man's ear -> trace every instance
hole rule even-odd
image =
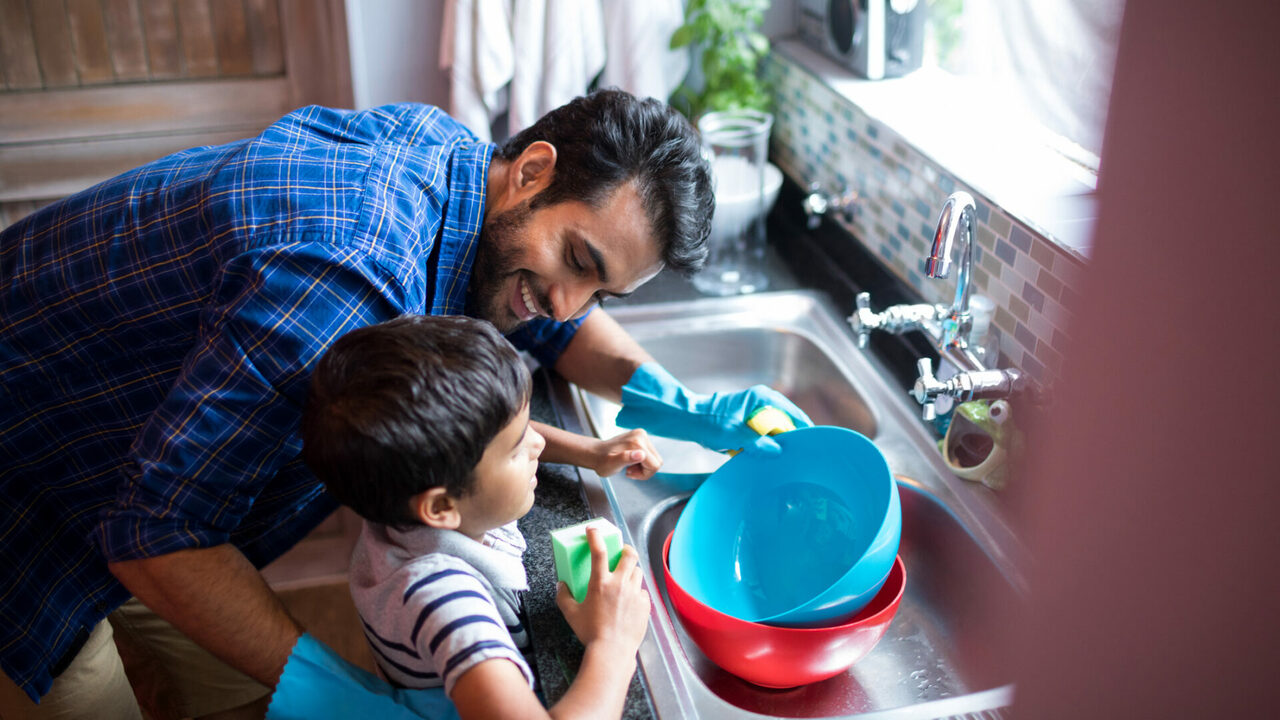
[[[513,162],[509,176],[510,190],[516,198],[522,201],[535,195],[549,185],[553,176],[557,159],[557,151],[553,145],[545,141],[535,141],[525,148]]]
[[[462,520],[456,499],[449,495],[444,487],[434,487],[410,498],[411,511],[417,519],[425,525],[439,529],[458,529]]]

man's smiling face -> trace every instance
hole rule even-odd
[[[482,227],[468,293],[468,313],[488,320],[505,333],[538,316],[564,321],[581,316],[602,299],[628,295],[663,268],[659,248],[635,186],[625,182],[596,208],[580,202],[568,201],[532,210],[528,198],[513,207],[495,211]]]

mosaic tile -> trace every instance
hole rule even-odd
[[[996,235],[990,227],[981,224],[978,226],[977,239],[977,246],[991,251],[995,251],[996,241]]]
[[[998,240],[994,249],[996,256],[1005,263],[1012,265],[1016,260],[1017,255],[1016,251],[1012,245],[1002,239]]]
[[[979,222],[986,223],[988,222],[991,214],[990,206],[984,201],[980,200],[975,200],[976,204],[976,215]]]
[[[997,306],[994,319],[994,323],[1007,335],[1012,335],[1017,326],[1017,319],[1003,306]]]
[[[990,285],[990,276],[985,269],[979,266],[973,266],[971,270],[973,282],[983,294],[989,294],[988,289]]]
[[[1033,242],[1030,251],[1031,256],[1040,264],[1046,268],[1053,268],[1055,263],[1055,255],[1059,254],[1049,242],[1039,240]]]
[[[1043,364],[1039,362],[1033,354],[1029,353],[1024,355],[1021,368],[1029,374],[1034,379],[1038,381],[1044,381],[1046,377],[1045,369]]]
[[[1030,281],[1026,281],[1023,286],[1021,296],[1030,306],[1039,312],[1043,313],[1045,305],[1045,295],[1034,285]]]
[[[1012,221],[1004,212],[993,212],[986,221],[994,233],[1001,237],[1008,237],[1012,227]]]
[[[1047,269],[1041,269],[1036,280],[1036,286],[1049,298],[1055,301],[1059,299],[1064,285]]]
[[[1030,308],[1028,304],[1018,296],[1010,296],[1008,303],[1008,307],[1011,313],[1022,323],[1026,323],[1029,317]],[[1034,346],[1030,346],[1029,349],[1034,349]]]
[[[1002,267],[1000,259],[996,254],[985,254],[980,261],[980,265],[986,269],[993,277],[999,278],[1001,275]]]
[[[1009,242],[1024,253],[1029,253],[1032,241],[1032,236],[1024,229],[1019,225],[1014,225],[1009,235]]]
[[[1022,322],[1016,324],[1014,332],[1015,339],[1028,351],[1034,352],[1037,341],[1036,337]]]
[[[774,161],[801,184],[816,181],[836,190],[850,185],[860,192],[859,214],[852,223],[837,220],[885,264],[888,270],[912,286],[928,302],[950,302],[955,280],[940,281],[923,277],[923,259],[931,243],[938,212],[947,195],[965,186],[887,127],[867,115],[804,68],[777,55],[765,68],[766,76],[776,79],[775,92],[792,105],[777,113],[773,145]],[[1001,350],[1015,366],[1056,374],[1061,372],[1063,332],[1080,297],[1073,289],[1083,267],[1082,261],[1018,222],[979,193],[969,190],[978,201],[978,230],[972,267],[974,287],[997,302],[996,326],[1003,334]]]

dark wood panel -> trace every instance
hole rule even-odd
[[[226,143],[256,134],[262,127],[246,127],[215,132],[201,132],[138,138],[119,138],[59,143],[40,146],[26,145],[0,146],[0,203],[50,197],[64,197],[133,168],[177,151],[202,145]]]
[[[64,0],[75,54],[75,60],[79,73],[80,84],[87,85],[110,83],[114,80],[114,72],[107,43],[106,29],[102,6],[98,0]]]
[[[280,74],[284,72],[284,60],[282,43],[278,0],[247,0],[248,26],[253,58],[253,72],[259,75]]]
[[[147,61],[150,79],[160,81],[179,78],[183,72],[177,17],[172,0],[141,0],[140,7],[146,45]]]
[[[211,6],[219,71],[222,76],[243,76],[253,74],[253,53],[249,40],[249,35],[243,0],[211,0]]]
[[[142,30],[142,21],[137,0],[102,0],[103,13],[106,23],[108,45],[110,49],[113,69],[117,82],[127,82],[145,80],[149,78],[146,51]]]
[[[213,22],[209,6],[205,0],[177,0],[177,10],[180,33],[180,46],[183,52],[184,66],[184,77],[193,78],[215,76],[218,72],[218,60],[214,37]]]
[[[250,125],[265,126],[293,108],[290,103],[288,85],[284,77],[230,80],[210,80],[198,82],[151,83],[14,94],[0,102],[0,149],[7,144],[57,142],[93,137],[134,136],[152,133],[171,133],[198,128],[205,129]]]
[[[66,11],[62,3],[38,2],[29,6],[31,25],[43,86],[47,88],[72,87],[79,84],[71,35]]]
[[[280,0],[281,22],[285,38],[287,76],[291,87],[290,103],[297,106],[315,103],[335,107],[349,107],[352,102],[352,89],[345,12],[342,2],[314,2],[310,0]]]
[[[0,62],[3,66],[5,89],[14,90],[39,89],[42,85],[40,73],[28,10],[25,0],[0,0]]]

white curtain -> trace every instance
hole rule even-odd
[[[1027,112],[1051,131],[1075,143],[1093,155],[1099,154],[1113,71],[1123,0],[965,0],[963,15],[964,35],[963,72],[991,80],[998,89],[998,96],[1011,102],[1010,110]]]

